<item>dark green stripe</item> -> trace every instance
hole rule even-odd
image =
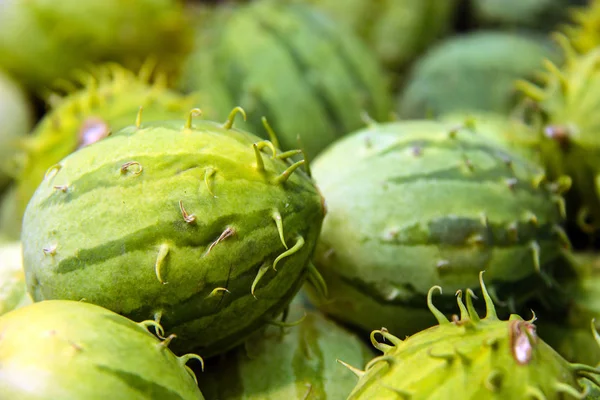
[[[318,32],[323,39],[331,43],[336,50],[336,56],[343,61],[342,64],[347,72],[347,75],[354,84],[353,85],[359,93],[368,95],[363,98],[366,103],[362,106],[370,113],[375,113],[373,117],[377,118],[377,111],[369,84],[363,79],[362,75],[358,72],[361,66],[354,62],[353,58],[349,55],[342,40],[340,29],[330,29],[328,25],[319,16],[315,11],[303,6],[296,6],[296,12],[303,17],[312,30]],[[354,127],[346,126],[345,131],[356,128]]]
[[[304,79],[304,83],[310,90],[313,94],[315,99],[319,102],[321,108],[333,127],[344,127],[344,118],[338,114],[337,106],[328,98],[321,85],[315,86],[309,78],[312,68],[303,59],[301,54],[295,49],[293,44],[285,33],[280,32],[268,21],[263,19],[259,21],[259,26],[271,35],[275,41],[279,43],[287,52],[290,56],[300,76]]]
[[[526,222],[516,222],[518,237],[514,240],[507,228],[507,222],[497,223],[489,220],[486,227],[479,218],[454,217],[443,217],[428,222],[422,221],[400,230],[395,238],[389,238],[385,239],[380,237],[374,238],[384,244],[388,245],[417,246],[432,245],[465,247],[467,240],[477,233],[483,237],[483,245],[499,248],[507,248],[522,245],[528,245],[533,238],[539,241],[549,240],[556,241],[553,231],[554,223],[547,223],[536,225]]]
[[[222,233],[224,226],[247,217],[249,221],[265,221],[271,223],[270,219],[259,217],[269,214],[270,210],[261,210],[252,213],[236,214],[230,214],[216,219],[207,224],[197,220],[195,225],[187,224],[182,218],[174,221],[165,221],[143,228],[125,236],[119,237],[95,247],[80,250],[74,255],[61,260],[57,266],[56,273],[61,274],[69,273],[73,271],[86,268],[98,263],[107,261],[130,252],[153,249],[158,245],[157,241],[167,238],[179,248],[206,248]],[[261,227],[252,227],[253,231]]]
[[[507,192],[511,190],[518,191],[516,190],[524,191],[534,196],[539,196],[543,194],[541,190],[533,187],[531,181],[517,180],[510,190],[507,179],[512,177],[507,176],[507,167],[499,165],[493,168],[483,170],[479,174],[476,168],[471,174],[465,171],[464,167],[458,165],[434,171],[426,172],[388,178],[385,182],[400,185],[413,183],[424,180],[443,181],[450,182],[454,181],[458,183],[491,183],[497,185],[505,185]]]
[[[127,371],[109,367],[104,365],[98,365],[95,368],[102,372],[113,376],[122,381],[126,386],[130,387],[144,395],[144,398],[155,400],[177,400],[175,399],[186,400],[179,393],[163,386],[151,380],[146,379],[139,375]]]

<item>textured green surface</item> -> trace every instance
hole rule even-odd
[[[453,307],[455,290],[465,287],[477,290],[477,273],[485,268],[489,285],[501,300],[517,305],[547,289],[546,277],[567,268],[563,246],[569,246],[561,229],[561,200],[549,183],[539,179],[544,175],[540,168],[486,140],[471,130],[431,121],[406,121],[375,125],[347,136],[319,156],[313,164],[314,177],[326,201],[328,211],[315,255],[315,263],[327,282],[330,294],[327,300],[315,300],[325,312],[368,331],[384,326],[400,336],[411,334],[433,323],[423,306],[425,295],[431,285],[441,285],[445,291],[439,306]]]
[[[345,25],[365,40],[385,65],[396,70],[405,66],[409,63],[430,44],[448,32],[453,21],[454,12],[457,2],[453,0],[354,0],[350,1],[328,0],[309,0],[308,4],[313,4],[336,20]]]
[[[85,86],[70,93],[52,103],[51,108],[38,123],[31,135],[24,143],[27,152],[20,157],[21,163],[18,173],[18,213],[22,215],[29,200],[42,180],[47,169],[78,148],[84,145],[84,138],[98,139],[133,123],[139,108],[143,106],[143,117],[144,121],[184,118],[190,109],[196,105],[193,97],[185,97],[165,88],[163,83],[149,83],[146,69],[137,74],[116,65],[101,65],[86,78]]]
[[[4,72],[0,69],[0,190],[6,186],[13,174],[10,161],[16,149],[17,140],[27,134],[33,126],[33,112],[32,107],[23,89],[11,78]]]
[[[84,1],[70,0],[7,0],[0,3],[0,35],[3,39],[0,45],[0,67],[5,69],[34,91],[40,91],[58,83],[58,79],[69,79],[74,70],[87,67],[89,63],[108,61],[121,62],[132,68],[138,68],[149,56],[157,60],[162,70],[172,73],[177,71],[184,55],[190,49],[190,37],[181,2],[174,0],[88,0]]]
[[[372,350],[358,337],[325,318],[322,314],[312,311],[304,311],[303,307],[292,305],[287,322],[302,321],[298,325],[284,328],[270,327],[256,334],[245,345],[224,356],[213,364],[207,365],[206,372],[199,376],[199,384],[206,398],[224,400],[278,400],[282,399],[297,400],[313,399],[330,400],[345,399],[355,385],[355,376],[335,360],[340,359],[355,365],[363,365],[374,356]]]
[[[509,320],[498,319],[493,308],[493,304],[484,289],[484,296],[487,308],[485,317],[477,315],[471,304],[472,300],[467,292],[466,306],[461,295],[457,296],[461,314],[451,321],[442,316],[439,320],[439,325],[418,333],[402,341],[386,332],[376,331],[371,336],[375,346],[384,353],[371,361],[348,400],[396,400],[400,398],[438,400],[454,398],[467,399],[519,399],[532,398],[552,400],[576,398],[583,389],[576,380],[583,375],[584,367],[571,365],[536,335],[536,326],[530,321],[524,321],[519,315],[513,314]],[[431,312],[438,312],[430,302]]]
[[[23,268],[21,243],[17,241],[8,241],[5,243],[0,243],[0,315],[4,314],[14,309],[30,304],[32,301],[27,291],[25,280],[25,274]]]
[[[184,121],[143,124],[141,129],[131,126],[108,138],[81,149],[61,161],[60,168],[51,170],[29,204],[25,214],[22,234],[28,287],[34,299],[85,299],[138,320],[159,316],[167,332],[177,334],[174,351],[187,351],[192,348],[203,356],[223,351],[235,345],[280,312],[300,288],[306,275],[306,266],[319,233],[324,212],[318,190],[300,167],[283,182],[276,178],[290,167],[288,162],[272,156],[267,146],[260,152],[265,170],[259,170],[253,144],[261,140],[256,136],[215,122],[197,120],[191,128],[184,128]],[[281,216],[283,236],[289,251],[305,242],[296,253],[281,259],[275,267],[274,260],[286,251],[275,218],[277,212]],[[251,287],[260,269],[264,272],[252,296]],[[185,219],[180,203],[190,218]]]
[[[554,51],[547,39],[529,35],[497,31],[477,31],[451,37],[430,48],[427,53],[414,64],[406,85],[398,99],[397,110],[401,117],[418,118],[431,114],[437,116],[448,112],[477,110],[507,113],[514,107],[517,99],[517,92],[514,81],[521,78],[531,78],[542,65],[543,60],[548,57],[556,59]]]
[[[234,106],[241,106],[249,112],[248,123],[239,125],[257,134],[268,137],[260,119],[265,116],[277,134],[282,148],[286,150],[298,148],[298,135],[310,159],[336,138],[363,125],[361,114],[364,110],[377,121],[387,118],[390,108],[390,96],[382,70],[370,50],[353,34],[326,16],[305,5],[265,0],[260,0],[237,8],[231,13],[227,12],[218,24],[210,23],[204,34],[209,36],[199,38],[197,49],[186,74],[189,78],[182,83],[184,90],[201,90],[218,112],[214,115],[205,112],[207,118],[222,120]]]
[[[544,165],[550,176],[567,175],[572,178],[573,188],[567,194],[568,216],[571,221],[585,221],[583,228],[589,231],[597,230],[600,226],[600,186],[596,180],[600,170],[600,119],[597,110],[600,103],[599,91],[600,85],[600,48],[581,54],[576,54],[570,46],[561,40],[566,58],[564,65],[560,69],[555,65],[547,64],[545,70],[546,81],[538,87],[522,82],[521,88],[535,103],[540,113],[537,128],[540,136],[546,138],[542,143],[542,154]]]
[[[568,7],[578,3],[580,4],[587,0],[471,0],[473,16],[478,25],[491,26],[506,28],[531,28],[545,31],[549,31],[556,28],[557,24],[567,20],[568,12]]]
[[[103,400],[108,398],[116,400],[146,400],[150,399],[179,400],[204,399],[190,373],[185,367],[187,357],[178,358],[146,328],[103,308],[83,302],[52,300],[33,304],[11,312],[0,317],[0,331],[2,335],[0,342],[0,392],[5,399],[34,400]]]

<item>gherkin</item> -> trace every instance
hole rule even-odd
[[[439,306],[448,313],[455,301],[452,293],[465,286],[477,291],[477,274],[482,268],[487,270],[491,291],[504,305],[503,312],[517,310],[529,300],[537,299],[548,300],[546,295],[558,277],[572,275],[569,254],[570,243],[561,225],[564,220],[564,202],[560,193],[568,187],[568,180],[554,182],[547,180],[541,167],[488,140],[474,130],[460,125],[420,120],[377,124],[353,133],[332,145],[314,161],[312,169],[316,182],[326,200],[327,210],[314,259],[327,284],[330,298],[323,299],[313,293],[310,297],[320,309],[337,319],[366,331],[384,326],[402,336],[433,325],[432,317],[422,305],[429,287],[438,283],[447,290]]]
[[[481,319],[473,305],[473,291],[466,289],[466,305],[462,301],[463,291],[457,291],[457,302],[461,313],[449,320],[433,305],[432,296],[436,290],[443,290],[438,286],[432,287],[428,294],[428,307],[438,321],[437,325],[402,340],[386,329],[376,330],[371,333],[371,341],[383,354],[367,363],[364,371],[351,367],[360,378],[348,400],[386,399],[395,400],[399,398],[438,400],[453,398],[469,399],[521,399],[530,398],[550,400],[573,398],[584,398],[591,389],[581,379],[588,378],[596,383],[600,369],[582,364],[570,364],[536,335],[535,316],[530,320],[525,320],[515,313],[507,320],[498,319],[493,302],[484,285],[481,271],[480,276],[482,292],[486,307],[486,315]],[[379,342],[378,335],[385,340]]]
[[[36,302],[50,299],[81,300],[100,305],[134,320],[154,319],[161,322],[168,334],[173,333],[179,338],[173,345],[174,351],[193,351],[208,357],[232,348],[281,313],[308,277],[319,285],[319,276],[310,261],[325,211],[322,197],[307,172],[305,160],[291,162],[290,158],[301,152],[282,152],[271,143],[251,133],[233,127],[235,115],[245,112],[236,107],[224,124],[207,120],[192,120],[200,111],[193,108],[186,120],[144,122],[139,114],[135,124],[74,152],[51,167],[29,203],[24,216],[22,236],[24,261],[28,290]]]

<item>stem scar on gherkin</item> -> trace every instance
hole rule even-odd
[[[238,106],[237,105],[230,113],[226,121],[222,126],[226,129],[228,130],[232,128],[233,126],[234,120],[237,114],[241,113],[243,117],[243,120],[246,121],[247,119],[246,113],[244,109],[242,107]]]
[[[68,185],[55,185],[53,188],[56,190],[60,191],[64,193],[66,193],[68,189]]]
[[[43,248],[42,250],[45,256],[46,255],[50,255],[52,256],[56,254],[57,245],[55,244],[51,245],[51,246]]]

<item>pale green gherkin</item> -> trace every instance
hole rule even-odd
[[[520,399],[531,398],[549,400],[584,398],[589,390],[581,379],[588,378],[596,383],[600,370],[591,366],[569,363],[536,335],[535,316],[528,322],[515,313],[507,320],[501,320],[497,316],[494,304],[484,285],[481,271],[480,277],[482,292],[486,306],[486,315],[481,319],[473,305],[473,293],[469,288],[466,292],[466,306],[463,302],[463,291],[457,291],[457,302],[461,313],[449,320],[433,305],[432,297],[434,290],[443,290],[438,286],[432,287],[428,294],[428,307],[440,324],[402,340],[385,329],[373,331],[371,336],[372,344],[384,354],[369,361],[364,371],[351,367],[359,377],[357,385],[347,400],[396,400],[400,398],[415,400],[439,400],[452,398],[471,399]],[[378,335],[384,339],[380,343]]]
[[[440,305],[444,311],[451,312],[455,291],[465,286],[477,291],[477,272],[486,268],[491,292],[512,311],[533,298],[544,299],[556,276],[572,274],[569,256],[570,243],[561,226],[564,216],[564,203],[560,194],[569,183],[548,181],[540,167],[498,146],[470,129],[452,124],[419,120],[377,124],[351,134],[334,144],[316,159],[312,169],[317,184],[326,200],[328,209],[315,254],[315,264],[327,282],[329,298],[310,297],[320,309],[338,319],[367,331],[384,326],[401,336],[414,333],[434,324],[431,314],[422,306],[428,289],[437,283],[448,290]]]
[[[291,300],[307,277],[320,278],[309,262],[325,212],[321,196],[310,177],[304,159],[293,163],[288,159],[300,153],[296,151],[283,153],[270,142],[233,127],[235,115],[245,111],[236,107],[225,123],[202,120],[192,121],[200,110],[193,109],[186,120],[143,122],[139,114],[136,124],[72,153],[50,169],[29,203],[25,213],[22,233],[24,260],[28,289],[36,301],[51,299],[88,300],[138,321],[153,318],[160,321],[168,332],[178,334],[173,351],[198,351],[203,357],[224,352],[276,317]]]

